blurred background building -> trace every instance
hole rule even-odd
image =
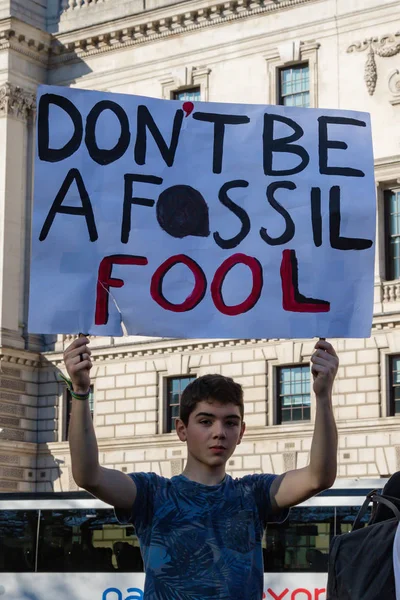
[[[354,109],[372,113],[378,215],[374,321],[371,339],[333,340],[342,362],[334,389],[334,408],[339,430],[339,477],[383,477],[400,469],[400,1],[394,0],[192,0],[0,0],[0,491],[74,490],[67,442],[70,398],[57,379],[58,370],[64,371],[62,355],[72,336],[29,336],[26,329],[28,300],[36,87],[43,83],[165,98]],[[126,337],[93,339],[93,386],[91,404],[102,464],[126,471],[154,471],[168,477],[182,471],[186,451],[173,430],[181,391],[192,378],[212,371],[232,376],[244,386],[247,434],[227,466],[234,476],[257,472],[280,472],[307,464],[316,403],[310,390],[309,362],[314,343],[310,340],[177,340]]]

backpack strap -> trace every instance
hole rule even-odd
[[[400,511],[397,507],[394,502],[399,502],[399,499],[381,495],[377,493],[377,490],[373,490],[367,494],[366,498],[357,515],[352,528],[352,532],[360,528],[362,519],[366,513],[368,508],[371,503],[383,504],[392,510],[398,522],[400,523]]]

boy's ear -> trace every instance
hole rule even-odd
[[[177,434],[180,440],[180,441],[185,442],[187,439],[186,431],[186,427],[182,420],[178,417],[175,422],[175,426]]]
[[[242,439],[243,436],[246,428],[246,426],[245,422],[242,422],[241,429],[238,442],[236,443],[239,445],[241,443]]]

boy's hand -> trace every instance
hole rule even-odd
[[[311,358],[312,366],[312,373],[314,380],[313,388],[316,396],[325,396],[330,397],[332,392],[333,383],[338,370],[339,362],[336,352],[330,343],[324,340],[319,340],[315,346],[315,351]]]
[[[64,351],[64,360],[68,374],[71,380],[74,392],[83,394],[87,393],[90,387],[90,370],[92,366],[92,363],[90,359],[91,352],[87,345],[90,341],[85,337],[79,337]]]

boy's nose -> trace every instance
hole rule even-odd
[[[225,429],[223,425],[221,424],[217,424],[216,422],[215,427],[213,433],[215,438],[225,438],[226,436]]]

